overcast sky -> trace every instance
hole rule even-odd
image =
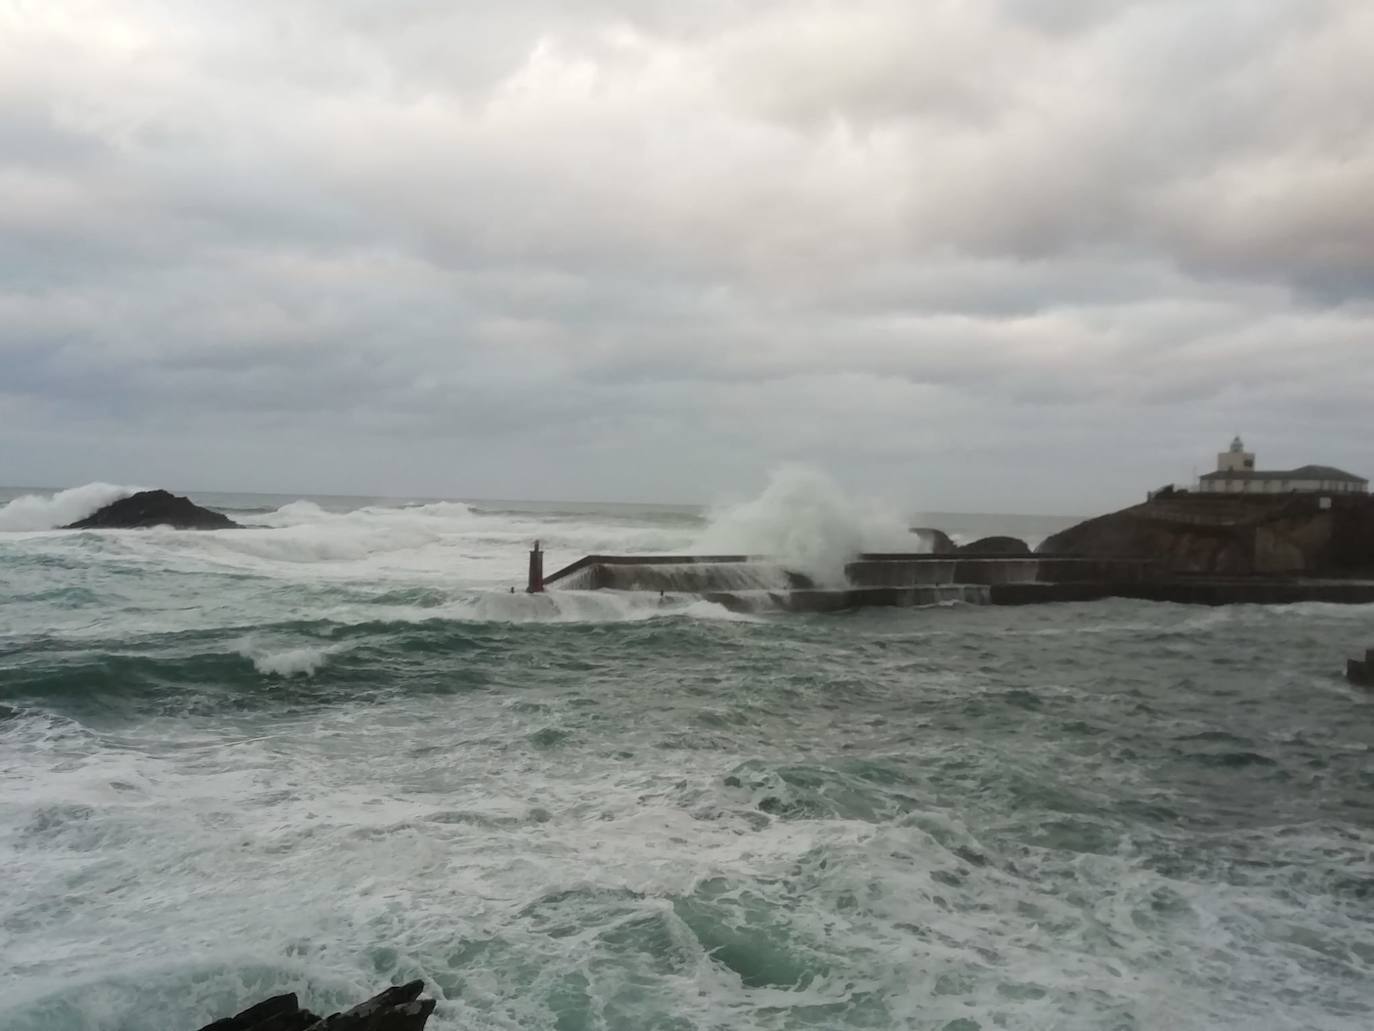
[[[1320,462],[1374,475],[1374,9],[1369,0],[537,0],[490,3],[429,0],[5,0],[0,22],[0,484],[70,485],[98,479],[177,488],[704,502],[759,485],[770,467],[799,459],[831,472],[850,488],[919,508],[1084,513],[1135,501],[1148,488],[1206,470],[1238,430],[1268,468]]]

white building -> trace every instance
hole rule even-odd
[[[1219,454],[1217,470],[1199,477],[1198,491],[1207,493],[1274,494],[1295,492],[1333,494],[1368,493],[1368,480],[1329,466],[1309,465],[1287,471],[1260,471],[1255,469],[1255,454],[1247,451],[1240,437],[1236,437],[1227,451]]]

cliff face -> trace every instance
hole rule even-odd
[[[1103,558],[1149,558],[1168,572],[1225,575],[1374,575],[1374,497],[1332,497],[1330,508],[1323,510],[1316,495],[1238,497],[1184,494],[1158,499],[1088,521],[1048,538],[1037,550],[1041,553]]]

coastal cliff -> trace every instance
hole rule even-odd
[[[1349,576],[1374,574],[1374,498],[1364,495],[1323,498],[1307,494],[1239,496],[1176,493],[1087,521],[1046,539],[1037,550],[1041,554],[1100,558],[1140,558],[1153,560],[1164,571],[1189,574]]]

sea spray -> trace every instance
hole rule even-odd
[[[141,487],[120,486],[102,482],[96,482],[56,492],[50,495],[30,494],[19,497],[0,507],[0,532],[25,532],[50,530],[62,527],[90,516],[104,506],[145,489]]]
[[[877,551],[898,552],[920,550],[918,541],[899,516],[871,502],[857,502],[827,475],[806,466],[788,465],[775,471],[759,497],[715,511],[693,548],[701,554],[744,554],[774,557],[792,571],[804,573],[823,586],[841,587],[847,583],[845,565],[861,553]]]
[[[239,646],[238,653],[252,662],[257,672],[263,675],[285,678],[297,676],[313,676],[321,666],[332,656],[346,649],[344,645],[302,645],[291,647],[266,648],[260,645],[250,637]]]

